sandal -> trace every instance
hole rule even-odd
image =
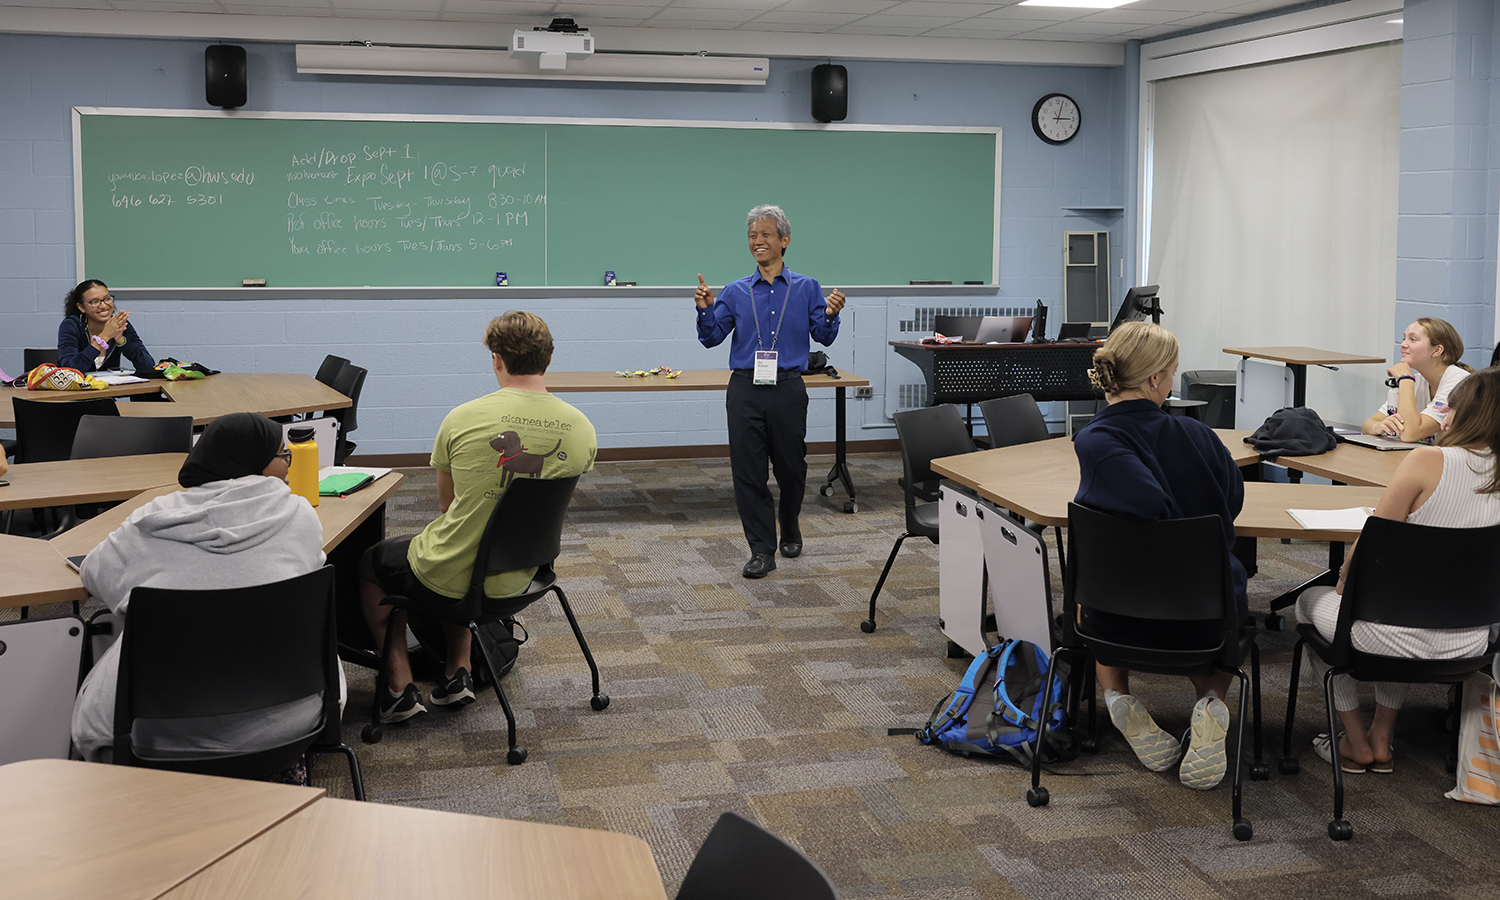
[[[1330,736],[1326,733],[1322,733],[1312,740],[1313,747],[1317,755],[1326,762],[1332,765],[1332,753]],[[1351,759],[1340,754],[1340,767],[1345,774],[1363,774],[1370,770],[1369,766]],[[1345,733],[1341,732],[1339,736],[1342,740]]]
[[[1377,774],[1393,774],[1394,770],[1393,757],[1382,760],[1376,759],[1367,767],[1367,771]]]

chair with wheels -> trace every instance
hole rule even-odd
[[[65,759],[69,758],[71,715],[82,672],[85,624],[76,615],[43,619],[26,619],[0,624],[0,703],[0,765],[28,759],[48,758]]]
[[[305,752],[340,753],[347,758],[355,799],[365,799],[358,759],[341,738],[340,691],[334,615],[334,569],[329,565],[307,574],[271,584],[229,589],[194,590],[136,587],[131,593],[121,645],[114,719],[114,763],[232,777],[257,776],[293,767]]]
[[[983,400],[979,405],[985,424],[991,448],[1005,447],[1049,439],[1051,435],[1038,406],[1030,393]]]
[[[1240,685],[1231,800],[1234,838],[1248,841],[1253,835],[1252,823],[1242,816],[1242,757],[1247,704],[1253,697],[1253,780],[1263,780],[1270,774],[1262,758],[1258,647],[1254,619],[1240,616],[1232,581],[1229,555],[1220,518],[1214,515],[1146,522],[1132,521],[1070,502],[1068,531],[1069,547],[1064,580],[1063,643],[1055,653],[1045,690],[1050,694],[1061,657],[1090,668],[1092,662],[1155,674],[1186,675],[1212,670],[1233,673]],[[1133,644],[1090,632],[1076,620],[1080,608],[1163,623],[1222,622],[1222,629],[1201,647],[1178,648]],[[1040,785],[1040,754],[1035,755],[1028,801],[1034,808],[1049,803],[1047,790]],[[1089,740],[1096,741],[1093,687],[1087,691]],[[1241,666],[1247,654],[1252,664],[1249,679]],[[1045,736],[1046,724],[1043,720],[1038,747]]]
[[[507,661],[500,657],[486,625],[497,622],[512,623],[516,614],[549,593],[555,593],[592,674],[591,708],[598,712],[608,707],[611,698],[601,692],[598,668],[553,566],[561,550],[561,536],[566,510],[578,481],[577,475],[560,479],[515,478],[495,506],[478,545],[468,591],[455,610],[433,616],[442,621],[468,628],[489,672],[502,673]],[[530,584],[522,594],[501,598],[486,597],[483,583],[492,574],[536,568]],[[508,764],[519,765],[525,761],[529,751],[517,742],[515,717],[498,677],[493,678],[493,686],[507,722]],[[406,634],[405,596],[391,595],[384,602],[396,608],[387,623],[382,659],[389,659],[393,637]],[[377,678],[370,723],[362,731],[363,740],[373,744],[381,739],[383,730],[379,720],[379,698],[387,689],[384,666]]]
[[[1493,641],[1481,656],[1452,659],[1423,659],[1387,656],[1363,651],[1351,645],[1351,629],[1357,621],[1420,629],[1468,629],[1486,627],[1500,621],[1500,525],[1472,528],[1446,528],[1373,517],[1367,519],[1351,558],[1333,639],[1325,639],[1311,622],[1297,625],[1299,638],[1294,648],[1279,770],[1284,774],[1295,774],[1301,769],[1291,750],[1303,646],[1328,665],[1324,686],[1333,774],[1333,815],[1327,830],[1332,840],[1350,840],[1354,829],[1343,816],[1343,773],[1339,761],[1339,725],[1332,689],[1332,677],[1344,673],[1357,680],[1409,683],[1448,683],[1457,685],[1461,700],[1462,682],[1469,674],[1489,669],[1500,646]],[[1435,582],[1423,561],[1438,559],[1463,560],[1462,564],[1445,567],[1442,578]],[[1454,729],[1449,771],[1456,767],[1458,734]]]
[[[338,438],[335,448],[335,465],[342,465],[357,445],[348,439],[348,434],[357,429],[357,410],[362,387],[368,373],[367,369],[346,362],[330,386],[335,390],[351,399],[352,403],[348,408],[330,410],[327,414],[339,420]]]
[[[330,354],[325,357],[315,376],[316,380],[325,385],[332,387],[344,367],[350,364],[350,360]]]
[[[868,634],[876,629],[875,614],[878,597],[903,542],[910,537],[924,537],[937,545],[939,536],[938,483],[942,478],[930,468],[933,459],[973,452],[976,448],[955,405],[945,404],[897,412],[894,419],[902,455],[906,528],[897,538],[870,598],[868,618],[861,623],[861,630]]]
[[[724,812],[718,819],[694,858],[676,896],[676,900],[761,900],[766,897],[781,900],[838,900],[839,894],[825,873],[797,849],[770,832],[732,812]]]
[[[46,363],[57,365],[60,361],[59,350],[55,347],[49,348],[25,348],[23,352],[25,371],[29,372],[37,366]]]
[[[70,459],[74,439],[80,420],[85,416],[119,416],[118,408],[113,398],[103,398],[55,400],[30,400],[17,397],[12,400],[16,424],[17,448],[16,459],[18,463],[32,463]]]
[[[154,418],[132,418],[117,416],[84,415],[79,420],[70,455],[71,460],[163,453],[186,453],[192,450],[193,417],[189,416]]]

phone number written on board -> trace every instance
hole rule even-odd
[[[180,204],[195,207],[217,206],[224,204],[223,186],[254,185],[257,173],[248,169],[224,171],[193,165],[180,170],[110,173],[109,178],[111,190],[110,203],[116,209],[132,209],[142,207],[169,207]],[[178,193],[171,188],[187,188],[186,193]],[[140,194],[135,191],[139,185],[144,188]]]

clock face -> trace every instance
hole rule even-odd
[[[1042,97],[1036,104],[1033,110],[1033,128],[1038,137],[1051,144],[1062,144],[1072,139],[1078,131],[1081,123],[1081,114],[1077,103],[1065,94],[1054,93]]]

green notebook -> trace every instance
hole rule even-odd
[[[319,481],[319,495],[342,497],[360,490],[373,482],[374,478],[370,475],[363,473],[356,472],[331,475]]]

